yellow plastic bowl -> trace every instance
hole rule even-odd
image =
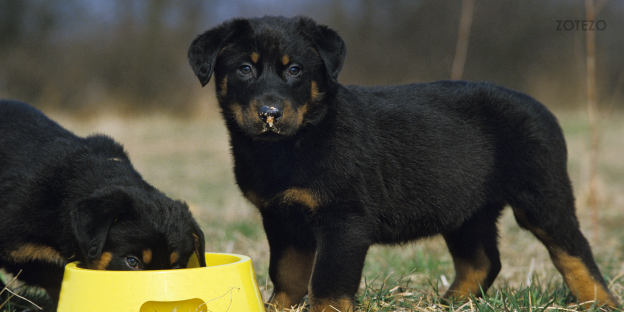
[[[58,310],[60,312],[99,311],[114,312],[164,312],[237,311],[265,311],[250,257],[242,255],[211,253],[206,253],[207,267],[199,267],[196,257],[191,258],[188,269],[145,271],[107,271],[78,268],[76,263],[71,263],[66,266],[62,285]]]

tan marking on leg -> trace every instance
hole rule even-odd
[[[101,270],[105,270],[108,266],[112,258],[112,253],[108,252],[103,252],[98,259],[95,260],[91,263],[88,266],[89,269]]]
[[[572,256],[554,244],[552,238],[543,230],[530,223],[523,212],[514,208],[514,215],[518,223],[530,231],[546,246],[548,251],[555,266],[562,275],[571,291],[581,303],[586,302],[590,302],[584,305],[588,309],[594,301],[613,307],[619,306],[619,300],[611,294],[611,292],[603,286],[591,276],[589,270],[583,262],[581,258]]]
[[[320,205],[318,197],[312,190],[308,189],[294,187],[282,192],[282,202],[289,203],[294,203],[302,205],[313,211]]]
[[[64,258],[60,253],[60,252],[53,248],[48,246],[37,244],[25,244],[14,250],[9,253],[11,260],[17,263],[21,263],[36,260],[51,263],[63,265],[67,263],[67,259]]]
[[[278,264],[277,283],[278,287],[271,301],[277,308],[290,308],[299,304],[307,292],[312,269],[314,264],[315,250],[301,250],[293,248],[287,248],[284,252]]]
[[[338,312],[336,311],[345,312],[355,312],[355,306],[352,298],[328,299],[317,299],[311,294],[309,295],[311,306],[310,312]]]
[[[144,250],[143,251],[143,261],[145,264],[149,264],[151,262],[152,258],[152,253],[151,249],[146,249]]]
[[[577,298],[586,308],[590,307],[592,303],[596,301],[600,304],[605,304],[612,307],[617,307],[619,304],[618,300],[614,297],[608,289],[606,289],[592,277],[588,269],[580,258],[572,256],[558,248],[554,248],[550,254],[554,264],[561,273],[571,291]]]
[[[477,297],[481,295],[481,289],[488,275],[491,264],[483,249],[479,249],[478,253],[473,261],[480,264],[479,266],[459,258],[453,258],[456,274],[455,279],[443,297],[448,299],[452,297],[457,300],[462,301],[468,298],[471,294]]]
[[[301,302],[295,302],[292,300],[290,298],[285,292],[277,292],[275,293],[274,293],[270,301],[269,305],[269,311],[282,311],[285,309],[293,309]]]
[[[258,62],[259,60],[260,55],[256,52],[253,52],[251,55],[252,62],[254,63],[254,64]]]
[[[175,251],[171,253],[170,258],[170,264],[172,265],[177,262],[179,258],[179,254]]]
[[[283,54],[282,60],[281,58],[282,63],[284,66],[288,65],[290,61],[289,56],[285,54],[284,56]]]

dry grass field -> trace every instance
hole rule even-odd
[[[268,278],[268,247],[262,228],[259,214],[241,195],[233,180],[227,133],[218,115],[207,114],[190,119],[176,119],[165,116],[124,117],[104,114],[99,118],[80,119],[62,113],[48,112],[50,116],[67,128],[82,136],[96,132],[108,134],[124,145],[134,165],[147,181],[170,196],[187,202],[204,230],[208,251],[246,254],[252,258],[263,296],[267,297],[271,290],[271,284]],[[483,311],[536,309],[549,310],[573,304],[544,247],[530,233],[520,230],[508,208],[500,221],[500,245],[503,268],[486,301],[478,300],[460,307],[447,307],[437,302],[436,292],[443,293],[454,274],[451,259],[442,239],[434,238],[399,247],[372,247],[368,256],[358,303],[362,311],[417,311],[476,310]],[[613,113],[601,117],[600,192],[600,228],[592,229],[587,204],[588,164],[588,126],[584,113],[559,112],[558,116],[567,138],[569,155],[569,171],[574,184],[577,201],[577,211],[583,231],[592,244],[596,259],[613,290],[621,299],[624,295],[624,185],[624,115]],[[576,310],[571,306],[564,310]]]

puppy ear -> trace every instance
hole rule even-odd
[[[342,68],[346,54],[346,47],[345,43],[338,33],[324,25],[320,25],[311,19],[306,17],[301,17],[300,20],[301,29],[304,29],[308,36],[310,36],[314,42],[321,58],[324,63],[327,73],[333,81],[337,81],[338,76]]]
[[[194,228],[193,232],[195,251],[200,267],[204,267],[206,266],[205,255],[205,240],[203,232],[199,227],[196,222],[193,221]]]
[[[188,51],[188,57],[191,67],[203,86],[209,82],[215,66],[217,58],[222,49],[226,47],[229,38],[236,34],[240,34],[240,32],[250,28],[249,21],[241,19],[234,19],[209,30],[198,36],[192,43]]]
[[[110,228],[117,218],[121,217],[127,209],[133,205],[133,201],[129,194],[119,189],[114,190],[98,191],[91,196],[78,202],[72,209],[70,213],[72,231],[82,254],[86,257],[87,261],[92,261],[97,259],[101,255]]]

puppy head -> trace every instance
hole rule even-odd
[[[143,189],[125,188],[111,188],[97,191],[88,198],[82,200],[73,206],[71,213],[71,221],[72,229],[84,267],[92,269],[111,270],[139,270],[150,269],[157,270],[164,269],[185,268],[191,256],[196,253],[201,266],[205,266],[205,246],[203,233],[193,218],[187,206],[180,202],[172,200],[155,190],[149,192]]]
[[[214,73],[216,81],[217,96],[223,114],[230,129],[239,130],[255,139],[277,140],[294,136],[303,126],[318,124],[326,114],[329,103],[337,85],[337,78],[342,66],[346,51],[344,42],[336,32],[305,17],[286,18],[282,17],[264,17],[251,19],[235,19],[224,23],[198,36],[191,45],[188,55],[191,66],[202,85],[206,85]]]

